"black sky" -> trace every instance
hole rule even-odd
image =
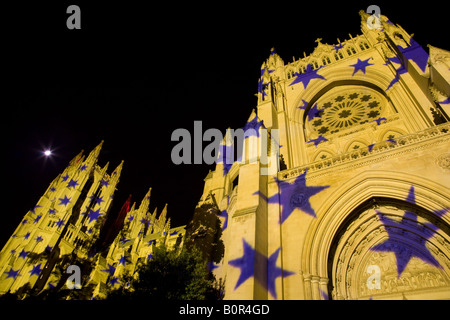
[[[6,26],[2,31],[3,78],[2,111],[3,170],[2,222],[0,226],[0,245],[4,244],[26,212],[35,205],[49,184],[80,150],[91,151],[101,140],[105,141],[99,160],[100,166],[110,162],[109,173],[123,160],[125,161],[112,212],[116,214],[130,193],[138,205],[148,189],[152,187],[151,209],[157,206],[160,211],[167,202],[173,226],[186,224],[192,216],[196,204],[202,193],[203,180],[212,165],[173,165],[170,158],[170,151],[176,143],[170,141],[171,133],[178,128],[185,128],[192,132],[194,120],[202,120],[204,130],[211,128],[225,129],[242,127],[256,104],[257,84],[261,66],[273,46],[286,63],[313,51],[316,37],[323,38],[322,43],[335,44],[361,32],[358,11],[366,9],[371,2],[315,2],[307,7],[304,1],[294,2],[266,1],[256,4],[221,2],[177,2],[147,6],[133,2],[92,4],[85,1],[59,2],[55,4],[21,3],[4,9]],[[427,43],[449,50],[448,40],[447,13],[438,6],[386,2],[378,1],[381,12],[410,33],[426,49]],[[81,9],[82,30],[66,29],[66,9],[69,4],[78,4]],[[53,148],[55,155],[50,160],[40,156],[45,148]]]

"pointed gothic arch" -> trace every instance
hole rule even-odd
[[[321,280],[312,286],[311,281],[304,280],[305,297],[320,297],[323,292],[331,298],[337,280],[332,278],[337,272],[329,263],[336,263],[333,259],[333,247],[340,238],[341,230],[346,230],[352,221],[352,217],[360,217],[361,208],[365,208],[372,203],[373,199],[387,199],[392,203],[404,203],[410,189],[414,185],[415,195],[415,204],[421,211],[421,216],[439,212],[438,222],[440,226],[439,230],[445,230],[440,235],[439,245],[442,249],[438,253],[450,258],[450,214],[443,214],[450,206],[450,199],[446,194],[446,187],[425,178],[392,171],[368,171],[360,175],[356,176],[340,186],[316,212],[318,218],[313,222],[307,232],[305,244],[301,252],[301,270],[302,274],[316,277]],[[367,243],[365,249],[370,248],[376,243],[380,243],[387,237],[385,232],[371,242]],[[359,296],[351,295],[345,296],[335,295],[335,298],[362,298]],[[446,274],[450,275],[450,262],[439,262],[446,265]],[[367,254],[367,250],[360,248],[359,254]],[[373,218],[377,215],[373,211],[367,217]],[[361,234],[358,241],[364,241],[365,236]],[[350,229],[349,233],[356,233],[354,229]],[[350,281],[349,290],[353,290]],[[362,219],[361,221],[368,221],[371,219]],[[434,247],[439,246],[432,243]],[[444,251],[443,246],[447,246]]]

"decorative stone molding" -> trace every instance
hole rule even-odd
[[[432,140],[441,137],[443,138],[441,142],[447,141],[450,137],[450,123],[445,123],[440,125],[429,128],[422,131],[406,135],[396,138],[396,143],[385,141],[380,142],[374,145],[370,152],[368,147],[348,152],[322,160],[316,161],[306,165],[278,172],[278,179],[283,180],[290,180],[300,175],[308,170],[309,175],[318,175],[326,169],[334,168],[345,163],[347,169],[350,162],[354,162],[356,166],[366,165],[369,162],[375,162],[383,160],[387,158],[396,156],[399,154],[392,149],[398,149],[398,152],[408,152],[420,149],[424,142],[429,146]],[[444,163],[447,163],[447,160],[440,160]]]
[[[450,153],[445,153],[440,155],[436,158],[436,162],[438,166],[445,170],[450,170]]]

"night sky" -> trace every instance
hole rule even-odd
[[[2,166],[3,186],[0,231],[0,246],[4,245],[22,218],[37,202],[50,183],[83,148],[87,154],[103,139],[104,143],[99,160],[101,167],[110,161],[109,174],[124,159],[124,166],[111,212],[115,216],[130,193],[138,205],[148,189],[152,187],[150,211],[157,207],[160,212],[166,202],[173,227],[188,223],[203,190],[203,180],[213,165],[173,165],[170,156],[171,149],[177,144],[169,139],[176,128],[186,128],[192,133],[195,119],[203,121],[203,131],[209,128],[225,129],[242,127],[256,104],[257,85],[261,66],[273,46],[286,63],[312,52],[317,38],[323,38],[322,43],[335,44],[361,32],[359,10],[365,10],[371,2],[315,2],[307,7],[302,0],[295,5],[278,1],[265,1],[252,8],[245,3],[213,2],[168,2],[164,5],[143,5],[133,2],[93,4],[81,1],[52,4],[18,4],[3,10],[7,27],[2,29],[3,78],[2,103]],[[447,9],[413,3],[409,9],[405,2],[395,5],[378,1],[382,13],[409,32],[426,49],[428,43],[448,50]],[[67,30],[65,10],[69,4],[78,4],[81,9],[81,30]],[[55,155],[47,159],[41,155],[48,147]]]

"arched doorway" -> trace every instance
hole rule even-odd
[[[415,201],[415,191],[413,185],[404,201],[386,197],[373,197],[367,200],[352,211],[342,223],[333,238],[328,257],[328,272],[330,297],[334,299],[450,299],[450,227],[442,218],[448,208],[431,212],[417,205]]]

